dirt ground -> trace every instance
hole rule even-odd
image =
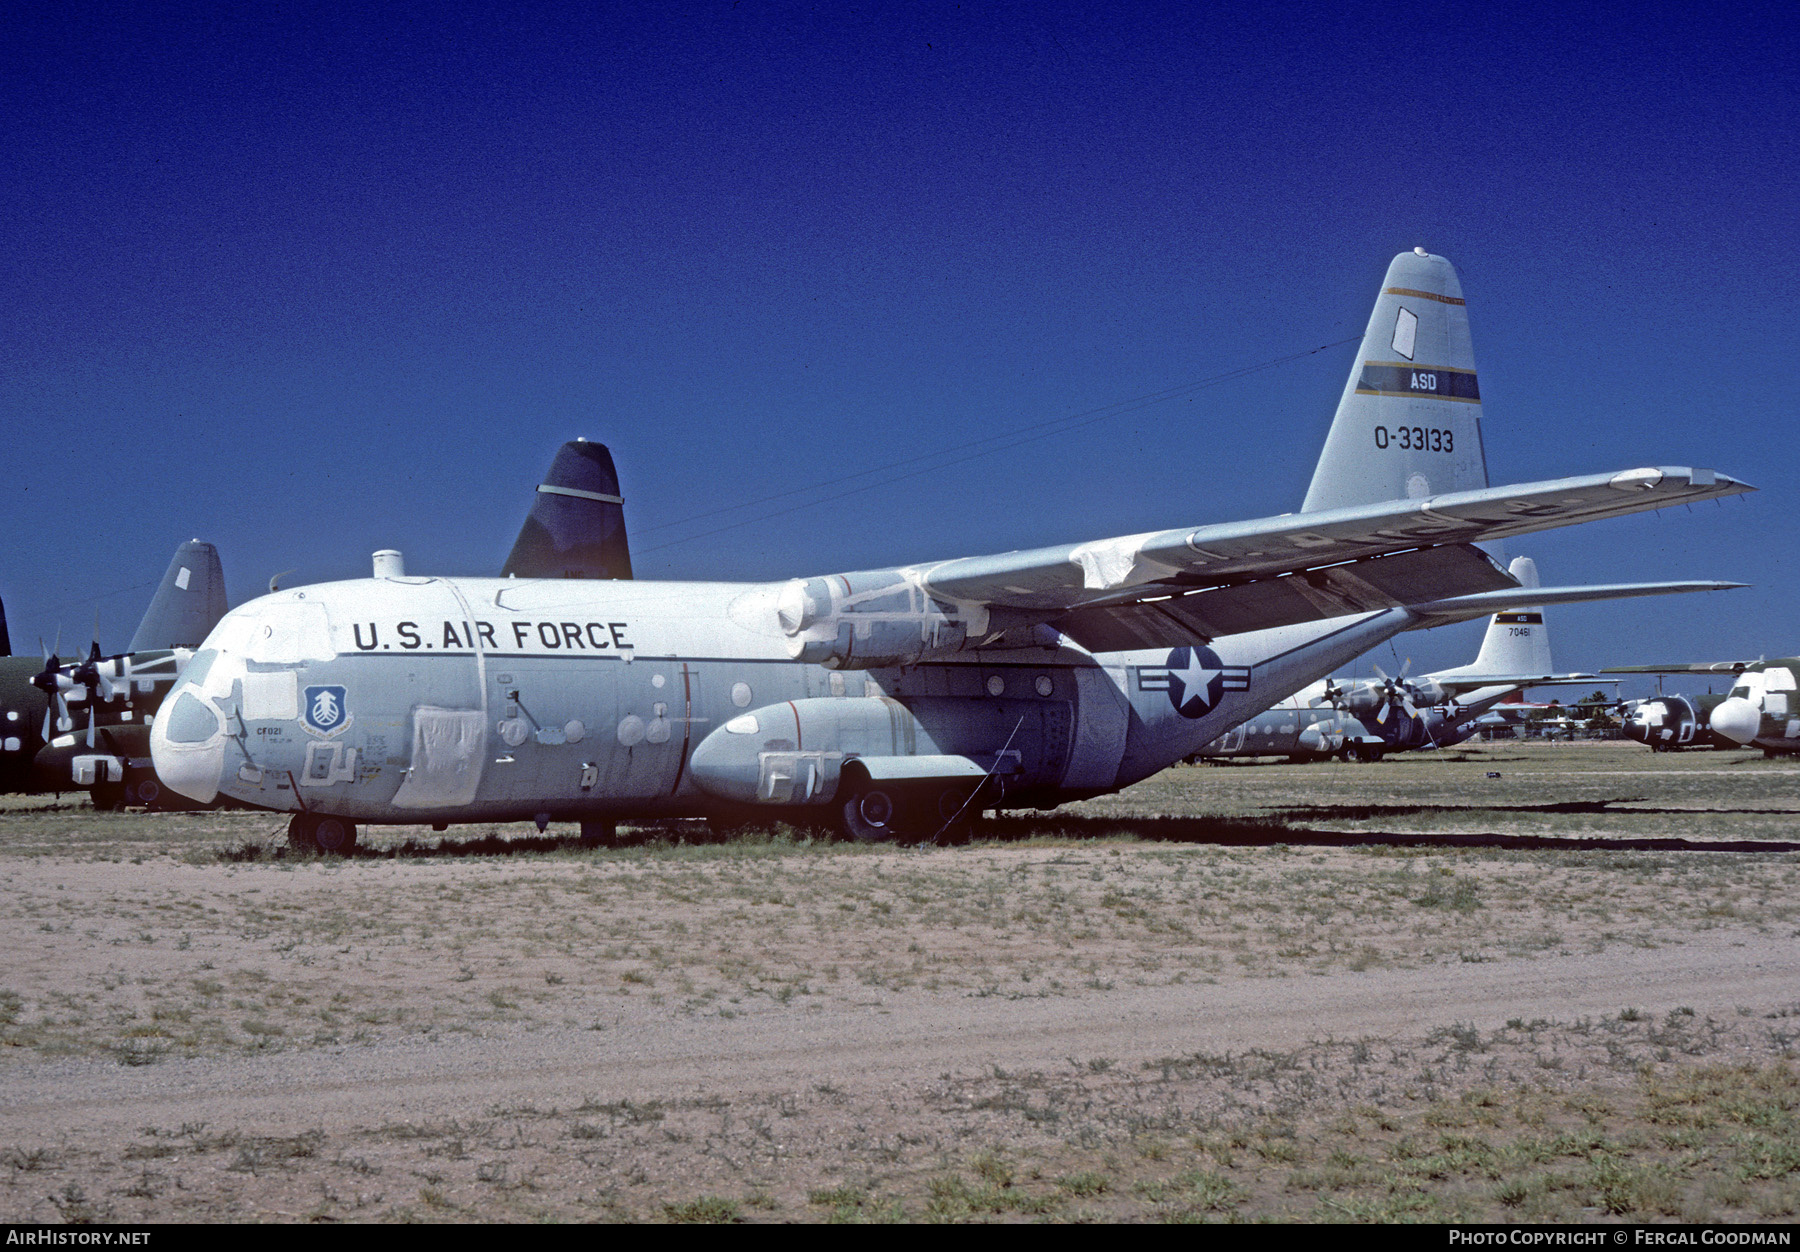
[[[0,1210],[9,1221],[776,1220],[1767,1220],[1800,1210],[1800,766],[1738,751],[1656,756],[1634,745],[1534,743],[1349,765],[1180,767],[1112,798],[992,823],[972,846],[872,849],[777,831],[719,843],[691,824],[640,831],[637,846],[585,852],[559,829],[373,830],[350,860],[295,856],[267,813],[107,814],[37,796],[0,806]]]

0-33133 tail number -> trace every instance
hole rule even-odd
[[[1454,451],[1454,438],[1452,430],[1417,427],[1398,427],[1391,433],[1386,426],[1375,426],[1374,439],[1377,448],[1384,449],[1395,446],[1401,449],[1450,453]]]

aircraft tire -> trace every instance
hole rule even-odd
[[[289,846],[297,851],[318,851],[314,830],[317,820],[307,813],[298,813],[291,817],[287,833]]]
[[[358,832],[355,824],[344,819],[330,816],[323,816],[318,819],[314,831],[314,840],[320,852],[329,855],[349,855],[356,846]]]
[[[842,828],[854,840],[868,843],[892,841],[896,836],[901,809],[898,799],[892,792],[879,787],[865,786],[853,791],[841,808]]]
[[[119,811],[124,809],[127,799],[126,788],[121,784],[97,784],[91,788],[90,797],[95,809],[101,811]]]
[[[288,835],[290,846],[298,850],[317,852],[326,855],[349,855],[356,846],[358,832],[354,823],[338,817],[302,813],[294,816],[290,821]]]
[[[970,841],[982,811],[972,796],[972,788],[965,786],[953,786],[941,790],[937,800],[937,819],[925,836],[943,844],[964,844]]]

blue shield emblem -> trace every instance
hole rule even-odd
[[[346,687],[339,685],[308,686],[304,690],[305,707],[303,713],[303,722],[308,728],[327,735],[343,728],[347,723]]]

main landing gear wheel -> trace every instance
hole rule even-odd
[[[301,813],[294,816],[290,821],[288,836],[290,846],[300,850],[314,851],[327,855],[348,855],[354,850],[357,840],[357,827],[352,823],[339,817]]]
[[[842,807],[843,828],[850,836],[861,842],[878,842],[891,841],[896,837],[899,806],[894,794],[880,787],[865,787],[853,791]]]
[[[614,821],[582,820],[579,826],[580,833],[579,838],[581,847],[586,848],[613,847],[618,846],[617,825]]]

